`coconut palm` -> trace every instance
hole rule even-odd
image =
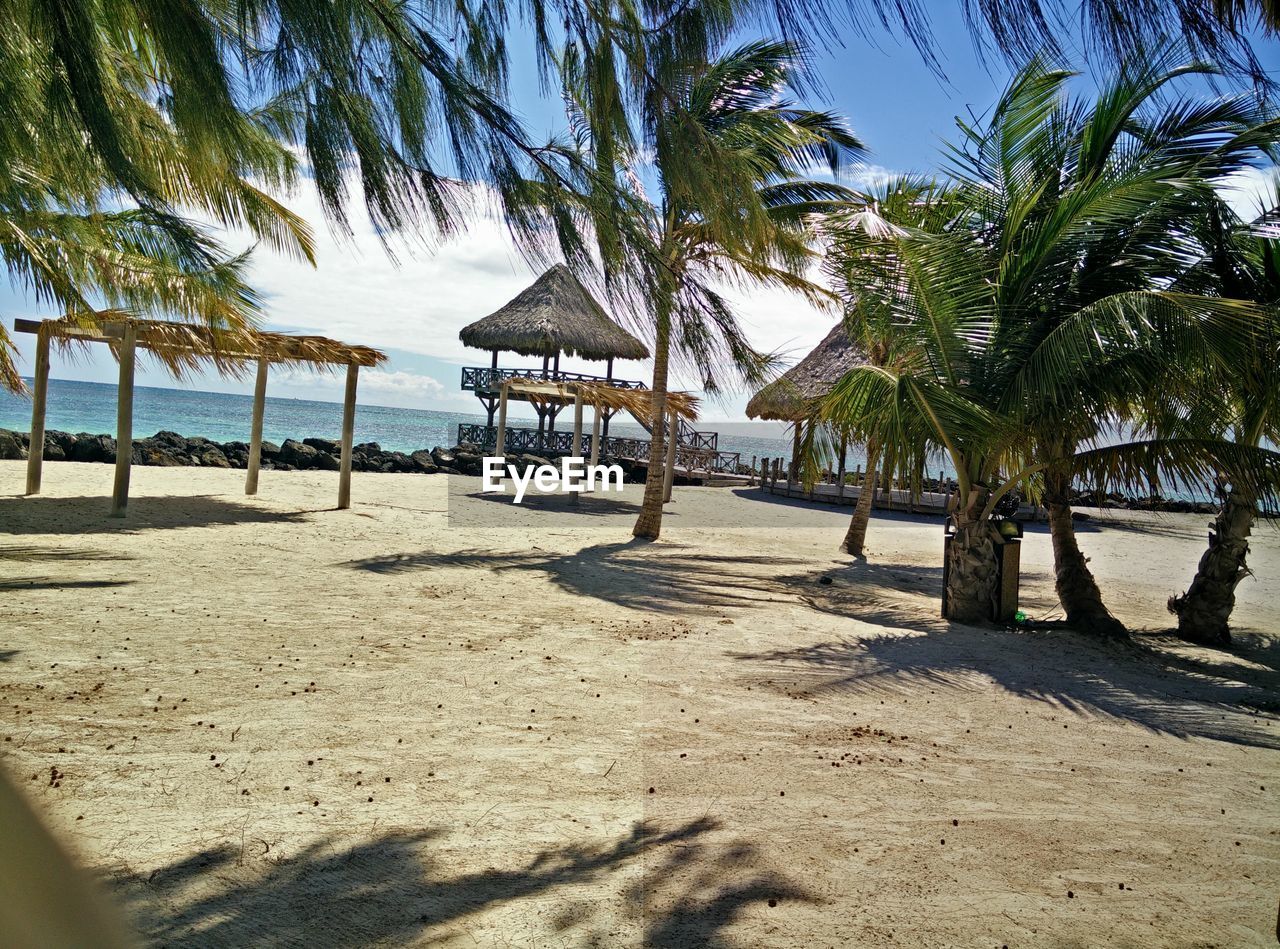
[[[951,203],[947,191],[935,181],[909,175],[892,177],[862,192],[829,216],[824,232],[828,243],[823,267],[833,289],[843,301],[845,330],[870,366],[892,367],[904,354],[894,312],[872,296],[861,295],[858,273],[859,258],[865,253],[881,254],[880,240],[891,228],[911,226],[929,230],[939,230],[951,217]],[[881,444],[873,434],[866,437],[866,472],[842,547],[850,555],[862,557],[878,478]],[[859,437],[860,433],[844,431],[841,445],[848,436]]]
[[[1203,214],[1196,219],[1192,230],[1202,254],[1178,281],[1178,287],[1254,301],[1275,308],[1280,302],[1280,190],[1279,186],[1256,220],[1246,223],[1218,195],[1207,196]],[[1259,499],[1248,481],[1228,469],[1219,473],[1216,486],[1222,501],[1210,534],[1210,541],[1188,591],[1169,600],[1169,610],[1178,617],[1178,634],[1191,641],[1209,645],[1228,645],[1231,641],[1229,624],[1237,586],[1250,572],[1247,564],[1248,538],[1257,515]],[[1252,447],[1280,439],[1280,388],[1274,370],[1280,359],[1280,336],[1261,337],[1248,359],[1229,374],[1205,380],[1203,392],[1209,396],[1208,418],[1222,427],[1223,434],[1237,444]]]
[[[651,540],[660,534],[664,486],[662,465],[668,434],[663,424],[670,371],[674,362],[697,374],[705,389],[716,391],[727,369],[748,381],[759,380],[770,362],[746,340],[719,286],[781,286],[816,296],[821,292],[800,275],[812,260],[810,216],[849,194],[842,186],[804,179],[804,170],[820,162],[834,173],[862,147],[836,115],[799,108],[786,94],[793,89],[801,52],[790,43],[757,40],[710,59],[664,61],[647,93],[645,139],[651,151],[648,169],[638,163],[630,129],[594,98],[591,86],[569,71],[575,122],[591,152],[599,176],[615,177],[630,189],[623,204],[611,192],[595,210],[601,233],[619,244],[601,251],[612,280],[633,285],[653,331],[652,435],[643,507],[632,533]],[[651,201],[641,178],[651,173],[659,196]],[[613,223],[622,218],[626,233]]]
[[[1157,55],[1135,55],[1091,105],[1071,100],[1063,90],[1069,74],[1037,59],[1017,76],[983,127],[961,124],[961,141],[951,149],[957,213],[941,230],[894,226],[855,264],[863,294],[894,313],[904,355],[894,367],[861,367],[846,375],[820,407],[824,421],[865,430],[893,448],[904,474],[919,469],[928,450],[945,451],[956,470],[959,489],[950,527],[944,607],[948,617],[970,622],[992,617],[997,578],[994,549],[1000,538],[992,517],[1000,501],[1016,490],[1042,498],[1049,510],[1057,588],[1070,624],[1113,635],[1124,629],[1107,611],[1075,537],[1069,506],[1074,483],[1152,487],[1156,478],[1202,482],[1227,459],[1260,488],[1276,473],[1278,456],[1223,441],[1206,431],[1146,430],[1118,443],[1115,427],[1139,400],[1187,393],[1204,370],[1228,371],[1252,346],[1267,314],[1245,302],[1166,289],[1185,259],[1185,221],[1190,202],[1274,143],[1276,131],[1250,95],[1197,100],[1160,95],[1178,76],[1205,71],[1169,48]]]

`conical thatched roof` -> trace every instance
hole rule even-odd
[[[794,421],[806,418],[808,414],[807,401],[826,393],[834,383],[853,367],[864,364],[866,359],[850,340],[842,323],[838,323],[815,349],[780,377],[757,392],[746,405],[747,417],[773,420]]]
[[[524,355],[554,355],[558,352],[593,360],[602,360],[610,358],[641,359],[648,357],[649,351],[644,344],[613,321],[588,291],[562,263],[544,272],[534,283],[497,311],[462,329],[459,335],[464,345],[477,349],[511,351]]]

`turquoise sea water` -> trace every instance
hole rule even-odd
[[[141,438],[165,429],[187,436],[203,436],[219,442],[249,440],[252,400],[250,396],[169,388],[137,387],[134,399],[134,434]],[[455,444],[458,423],[485,422],[484,415],[398,408],[360,404],[356,411],[355,442],[374,441],[387,450],[407,451]],[[46,429],[114,435],[116,420],[116,385],[53,379],[49,383]],[[286,438],[323,437],[338,438],[341,426],[341,405],[329,402],[267,397],[264,418],[264,438],[280,444]],[[776,457],[790,452],[789,442],[772,436],[777,429],[768,425],[769,435],[751,433],[752,424],[701,424],[699,430],[720,430],[720,450],[741,452],[743,463],[750,463],[752,455]],[[0,390],[0,428],[26,432],[30,427],[31,400]],[[646,437],[641,427],[616,418],[610,425],[610,434]],[[512,420],[514,425],[531,424],[523,420]]]

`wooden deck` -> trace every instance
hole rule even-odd
[[[761,490],[773,495],[832,505],[855,506],[862,490],[862,486],[828,484],[824,483],[815,484],[811,489],[806,489],[798,482],[788,483],[780,479],[777,483],[767,483],[761,486]],[[873,509],[943,515],[950,495],[938,492],[924,492],[918,497],[913,499],[909,491],[902,489],[878,490],[873,501]]]

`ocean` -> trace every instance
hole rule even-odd
[[[251,396],[180,389],[137,386],[134,391],[134,437],[147,437],[165,429],[186,436],[201,436],[220,442],[249,440],[252,403]],[[453,446],[459,423],[484,423],[485,415],[359,404],[356,411],[355,442],[377,442],[383,449],[408,452],[438,446]],[[116,385],[50,378],[45,428],[64,431],[115,434],[116,417]],[[264,438],[278,444],[289,438],[321,437],[338,438],[341,428],[341,405],[336,403],[268,396],[264,414]],[[699,431],[718,431],[720,450],[740,452],[742,463],[750,463],[752,456],[777,457],[790,454],[790,443],[775,424],[765,423],[697,423]],[[31,400],[0,389],[0,428],[24,432],[30,429]],[[611,435],[647,437],[642,427],[618,417],[610,423]],[[863,460],[851,450],[850,467]],[[528,425],[530,421],[512,418],[512,425]],[[557,428],[564,428],[566,418],[562,413]]]

